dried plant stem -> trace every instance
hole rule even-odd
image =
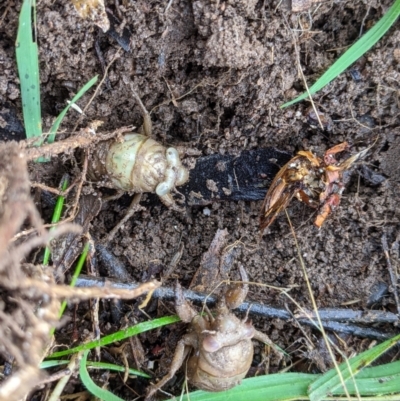
[[[9,282],[5,283],[9,289],[13,289],[37,291],[40,294],[46,294],[57,299],[66,298],[80,301],[95,298],[105,298],[109,299],[113,298],[120,299],[132,299],[160,287],[161,283],[154,280],[146,283],[140,284],[137,288],[131,289],[121,289],[109,287],[76,288],[64,285],[57,285],[39,280],[29,278],[25,278],[22,282],[15,283]]]

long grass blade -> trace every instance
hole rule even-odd
[[[89,243],[86,243],[86,244],[83,249],[82,253],[79,258],[72,278],[70,284],[71,287],[75,287],[76,281],[82,269],[88,253],[89,249]],[[61,318],[62,317],[67,306],[67,302],[65,299],[61,304],[59,312],[59,318]],[[53,335],[55,331],[55,328],[52,328],[49,335]]]
[[[86,260],[89,249],[89,243],[88,241],[85,245],[79,258],[75,269],[71,280],[70,285],[71,287],[75,287],[76,282],[79,275],[80,274],[84,264]],[[61,318],[67,306],[67,302],[68,301],[64,300],[61,305],[59,313],[59,318]]]
[[[65,200],[65,196],[61,195],[60,194],[57,198],[56,204],[54,209],[52,218],[51,223],[52,224],[58,223],[61,217],[62,212]],[[46,246],[43,258],[43,265],[48,265],[50,258],[51,254],[50,247]],[[64,175],[61,181],[61,183],[60,187],[61,191],[65,191],[67,188],[69,183],[69,179],[68,175]],[[50,229],[54,231],[54,228]]]
[[[175,315],[169,316],[152,320],[151,321],[143,322],[112,334],[79,346],[69,349],[62,351],[56,352],[52,354],[47,357],[49,359],[58,358],[62,356],[68,355],[84,350],[91,349],[96,347],[108,345],[114,342],[119,341],[138,334],[160,327],[174,323],[180,321],[179,317]]]
[[[62,121],[68,111],[72,105],[78,101],[98,80],[98,75],[96,75],[83,86],[73,98],[68,105],[64,108],[55,121],[52,126],[49,132],[49,136],[47,142],[49,143],[53,143],[55,138],[55,136]]]
[[[343,379],[346,383],[346,387],[348,389],[352,381],[350,379],[357,375],[361,370],[372,363],[376,359],[393,346],[400,341],[400,335],[398,335],[374,347],[339,365],[340,372]],[[309,389],[309,397],[311,401],[320,401],[328,394],[330,394],[341,386],[340,378],[335,370],[330,370],[314,382],[312,384]]]
[[[344,53],[308,90],[296,98],[282,105],[281,108],[284,108],[294,104],[314,94],[328,84],[339,75],[377,43],[381,37],[385,34],[398,18],[400,14],[400,0],[396,0],[394,4],[390,7],[382,18],[365,34]]]
[[[87,361],[87,367],[95,369],[104,370],[108,370],[118,372],[126,372],[126,367],[113,364],[109,363],[89,361]],[[40,364],[40,369],[46,369],[65,365],[69,363],[69,360],[52,360],[48,361],[45,361]],[[151,376],[146,373],[140,371],[135,369],[129,368],[128,371],[129,375],[142,377],[147,378],[151,378]]]
[[[199,390],[183,396],[181,401],[240,401],[244,400],[259,401],[281,401],[308,400],[308,386],[324,375],[296,373],[286,373],[282,374],[273,374],[265,376],[260,376],[246,379],[238,386],[225,392],[217,393],[212,393]],[[396,401],[400,400],[399,395],[390,396],[390,394],[400,393],[400,361],[364,369],[355,379],[356,386],[363,400],[367,400],[364,397],[372,396],[375,401]],[[335,396],[344,396],[345,392],[339,388],[332,392],[333,397],[326,397],[326,399],[335,399]],[[356,391],[354,385],[350,380],[347,389],[350,394],[355,395]],[[334,368],[332,371],[336,373]]]
[[[89,392],[97,397],[101,400],[106,401],[124,401],[123,399],[100,387],[92,380],[87,370],[87,358],[89,350],[85,351],[80,363],[79,373],[82,382],[85,386]]]
[[[38,50],[37,43],[33,35],[32,19],[35,19],[36,0],[23,0],[19,19],[19,23],[16,44],[16,57],[20,83],[24,122],[26,135],[27,138],[38,137],[42,135],[41,113],[40,90]],[[43,138],[34,144],[38,146],[43,142]]]

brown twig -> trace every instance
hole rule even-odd
[[[48,384],[61,379],[62,378],[68,375],[71,375],[71,370],[67,368],[60,370],[47,377],[43,379],[37,384],[36,388],[42,387],[46,384]]]
[[[309,87],[305,78],[301,64],[299,48],[298,49],[297,41],[292,29],[291,30],[288,22],[285,17],[285,21],[288,28],[292,35],[293,39],[293,44],[295,49],[296,61],[298,65],[298,70],[300,75],[302,79],[308,95],[310,101],[314,112],[321,128],[324,131],[324,127],[321,121],[319,112],[318,111],[316,107],[313,99],[309,90]]]
[[[398,279],[390,259],[389,248],[388,249],[387,236],[385,232],[382,236],[381,240],[383,251],[385,256],[391,282],[391,286],[390,286],[388,291],[393,293],[396,305],[397,311],[398,316],[400,317],[400,304],[397,286],[398,285],[397,283]]]
[[[82,129],[75,135],[73,135],[61,141],[50,144],[45,144],[39,147],[30,147],[31,145],[30,141],[21,141],[20,145],[24,152],[27,160],[34,160],[42,156],[55,155],[72,151],[77,148],[87,148],[93,144],[113,138],[125,132],[131,131],[134,127],[123,127],[117,130],[103,134],[98,134],[95,129],[97,126],[95,121],[92,126]]]
[[[70,213],[69,217],[64,220],[65,222],[72,221],[75,219],[77,212],[78,207],[83,185],[86,179],[86,177],[88,166],[88,154],[86,151],[84,155],[83,162],[81,176],[77,189],[74,200],[72,212]]]
[[[0,19],[0,26],[2,25],[10,8],[12,4],[11,3],[7,4],[7,5],[3,14]]]
[[[110,243],[114,237],[115,235],[119,230],[133,215],[135,213],[142,210],[145,210],[145,208],[139,205],[142,195],[140,192],[139,194],[135,194],[131,203],[125,215],[110,232],[102,241],[104,243]]]
[[[75,187],[76,183],[77,182],[73,182],[65,191],[51,187],[47,186],[47,185],[36,182],[31,182],[31,186],[34,188],[38,188],[42,190],[42,191],[46,191],[54,194],[58,196],[64,196],[67,194]]]
[[[390,338],[394,333],[385,332],[375,328],[358,326],[366,322],[366,315],[373,316],[369,321],[370,326],[380,323],[397,323],[399,320],[395,314],[389,312],[371,311],[356,311],[345,309],[320,309],[319,312],[322,325],[325,329],[331,330],[343,333],[352,334],[361,337],[381,340]],[[295,317],[285,309],[251,302],[244,302],[235,310],[242,313],[248,312],[251,315],[269,319],[279,319],[288,321]],[[107,278],[85,276],[84,274],[78,277],[76,287],[98,286],[101,288],[108,288],[112,287],[129,289],[130,288],[135,288],[139,285],[134,282],[124,283],[120,281]],[[183,289],[185,299],[201,306],[205,303],[210,307],[215,305],[217,298],[208,294]],[[175,291],[172,287],[161,286],[155,290],[152,296],[156,299],[171,300],[175,300]],[[315,327],[316,322],[311,319],[299,315],[298,322],[311,327]],[[335,321],[334,314],[338,318],[340,315],[340,321]]]
[[[82,112],[82,115],[78,120],[73,129],[73,131],[75,131],[80,123],[85,113],[97,95],[100,89],[107,78],[109,69],[114,62],[119,56],[121,48],[120,50],[119,48],[110,62],[105,68],[103,76],[96,89],[94,93],[84,108]]]
[[[15,289],[36,291],[40,294],[45,294],[58,299],[66,298],[79,301],[95,298],[118,299],[131,299],[136,298],[159,287],[162,284],[154,280],[137,286],[126,289],[117,288],[109,286],[99,287],[76,288],[65,285],[55,285],[51,283],[47,283],[41,280],[26,278],[21,282],[14,283],[8,282],[6,284],[9,289],[15,290]]]

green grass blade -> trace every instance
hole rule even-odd
[[[348,363],[345,362],[338,366],[344,381],[349,383],[349,388],[352,381],[352,377],[354,376],[393,346],[400,341],[400,335],[398,335],[364,352],[349,360]],[[336,370],[337,369],[332,369],[314,382],[312,384],[309,389],[309,397],[311,401],[319,401],[339,388],[341,382]]]
[[[61,195],[57,197],[57,199],[56,204],[54,209],[52,218],[51,223],[52,224],[58,223],[61,217],[62,212],[65,200],[64,196]],[[61,183],[60,187],[61,191],[65,191],[67,188],[69,183],[69,179],[68,175],[64,175],[61,181]],[[43,265],[48,265],[51,253],[49,247],[46,247],[45,250],[43,258]],[[54,231],[54,228],[50,229]]]
[[[355,43],[309,88],[309,93],[305,92],[296,98],[282,105],[281,108],[285,108],[298,102],[317,92],[333,80],[377,43],[382,36],[387,32],[400,15],[400,0],[396,0],[394,4],[390,7],[382,18],[365,34]]]
[[[250,399],[254,401],[288,401],[313,399],[309,390],[315,388],[317,391],[328,382],[329,386],[329,391],[324,390],[320,399],[332,399],[332,395],[338,397],[346,394],[340,386],[340,381],[337,376],[337,370],[333,369],[323,375],[296,373],[275,374],[250,378],[243,381],[241,385],[225,392],[215,393],[197,391],[183,396],[182,401],[227,401],[238,401]],[[350,394],[356,395],[356,387],[361,397],[370,397],[362,400],[386,401],[400,399],[394,393],[400,393],[400,361],[374,367],[365,367],[381,355],[400,340],[400,335],[399,335],[347,361],[354,373],[360,372],[354,377],[355,385],[352,376],[347,374],[347,364],[340,365],[344,379],[348,381],[347,389]],[[125,330],[126,334],[131,334],[133,328],[136,334],[149,330],[150,326],[159,327],[165,323],[164,318],[149,322],[141,323]],[[98,340],[85,345],[93,348],[98,345]],[[74,352],[87,348],[82,346],[69,351]],[[167,320],[178,321],[178,317],[172,316]],[[103,341],[111,335],[102,339]],[[89,361],[88,366],[93,363]]]
[[[108,391],[98,386],[91,378],[87,370],[86,363],[87,365],[87,358],[89,350],[85,351],[80,363],[80,367],[79,371],[80,377],[82,382],[90,393],[94,395],[104,401],[124,401],[124,400]]]
[[[76,282],[78,277],[80,274],[87,256],[89,249],[89,243],[86,243],[83,249],[82,253],[79,258],[73,275],[71,280],[70,287],[75,287]],[[67,301],[64,300],[61,305],[59,313],[59,318],[61,318],[65,310],[67,305]]]
[[[107,370],[119,372],[124,372],[126,371],[125,367],[109,363],[97,362],[91,361],[87,361],[87,367],[97,369]],[[51,360],[49,361],[45,361],[40,364],[40,369],[47,369],[68,364],[71,361],[67,360]],[[139,371],[135,369],[129,368],[128,371],[130,375],[138,376],[146,378],[151,378],[151,376],[143,372]]]
[[[89,243],[86,243],[85,247],[83,249],[82,253],[79,258],[73,276],[71,280],[70,287],[74,287],[76,283],[76,281],[79,275],[80,274],[85,261],[89,250]],[[67,306],[67,302],[65,299],[61,304],[59,314],[59,318],[61,318]],[[49,335],[53,335],[55,331],[55,328],[52,328]]]
[[[145,322],[143,322],[112,334],[79,346],[69,349],[53,353],[46,358],[57,358],[75,353],[79,351],[86,350],[108,345],[117,341],[121,341],[132,336],[154,329],[167,325],[180,321],[180,318],[175,315],[160,318]]]
[[[23,0],[19,20],[18,30],[16,42],[16,57],[20,83],[25,130],[27,138],[38,137],[42,135],[41,112],[40,89],[38,51],[38,47],[33,37],[32,20],[32,15],[35,19],[36,0]],[[35,143],[38,147],[43,141],[43,138]]]
[[[113,371],[124,372],[126,371],[125,367],[109,363],[99,362],[89,361],[86,366],[96,369],[108,370]],[[151,376],[145,373],[135,369],[129,368],[128,371],[130,375],[133,375],[142,377],[150,379],[152,377]]]
[[[70,102],[63,110],[59,115],[53,124],[49,132],[49,136],[47,142],[49,143],[53,143],[55,138],[55,136],[63,119],[68,111],[72,105],[78,101],[98,80],[98,75],[94,77],[83,86],[73,98]]]
[[[307,388],[315,379],[315,375],[311,374],[289,373],[283,374],[275,374],[250,378],[243,381],[240,385],[226,391],[217,393],[212,393],[199,390],[183,396],[181,401],[237,401],[241,400],[262,401],[285,401],[302,399],[307,398]]]
[[[356,377],[355,381],[358,389],[361,396],[373,396],[378,394],[385,395],[395,393],[400,393],[400,361],[396,361],[396,362],[374,367],[363,369]],[[350,394],[356,394],[356,390],[353,381],[349,380],[346,384],[347,389]],[[339,388],[332,392],[336,395],[345,395],[344,389]]]
[[[324,376],[320,375],[297,373],[285,373],[283,374],[273,374],[265,376],[259,376],[243,380],[242,384],[228,391],[219,393],[213,393],[202,391],[196,391],[183,396],[182,401],[239,401],[243,400],[260,401],[281,401],[308,400],[308,387],[315,381]],[[364,369],[356,378],[356,384],[360,394],[363,397],[371,395],[376,400],[388,401],[389,399],[396,400],[400,399],[398,395],[392,398],[388,395],[395,393],[400,393],[400,361],[388,364]],[[341,389],[337,389],[331,394],[334,396],[341,396],[346,393]],[[353,382],[347,387],[350,394],[356,394]]]

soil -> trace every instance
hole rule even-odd
[[[319,155],[338,143],[348,141],[355,152],[377,142],[355,169],[338,206],[319,231],[313,224],[316,211],[294,199],[287,209],[318,307],[350,307],[359,310],[366,309],[371,292],[381,282],[391,285],[381,239],[386,232],[393,265],[399,267],[400,191],[400,130],[398,125],[400,109],[400,31],[394,27],[364,56],[314,97],[315,105],[328,122],[323,130],[311,120],[309,100],[284,109],[279,106],[304,91],[303,74],[309,86],[353,43],[385,13],[393,1],[331,1],[313,5],[307,12],[293,13],[285,1],[228,0],[224,2],[207,0],[143,1],[107,1],[108,12],[114,15],[114,35],[105,34],[89,20],[81,19],[70,2],[39,0],[37,10],[37,31],[40,54],[40,73],[43,126],[46,131],[69,99],[95,74],[103,75],[103,68],[118,54],[116,61],[111,65],[104,85],[87,110],[79,126],[84,127],[94,120],[104,121],[99,131],[113,130],[128,125],[141,126],[142,116],[131,91],[131,83],[151,114],[154,138],[163,144],[182,145],[198,150],[201,156],[238,154],[242,151],[270,147],[295,154],[298,150],[311,150]],[[297,248],[285,212],[281,214],[260,240],[259,218],[262,201],[223,201],[204,206],[187,207],[186,213],[176,213],[155,200],[133,216],[106,247],[129,268],[131,276],[140,281],[153,273],[158,279],[183,244],[182,255],[167,284],[172,285],[176,279],[184,286],[188,286],[218,229],[228,229],[228,244],[240,242],[235,262],[244,266],[252,282],[262,285],[251,285],[248,300],[296,310],[296,306],[273,287],[290,288],[290,295],[301,306],[312,309],[310,297],[299,260]],[[0,6],[0,132],[10,138],[21,138],[22,111],[14,45],[21,1],[9,0]],[[268,334],[284,350],[291,346],[293,360],[306,358],[300,344],[311,329],[301,330],[292,322],[254,320],[256,328]],[[132,197],[125,195],[118,200],[105,203],[88,231],[100,241],[123,218]],[[56,188],[65,171],[77,178],[80,170],[72,158],[61,156],[44,167],[31,164],[31,180]],[[151,354],[156,344],[163,344],[177,334],[163,329],[161,339],[152,334],[141,337],[145,359],[162,360],[162,356]],[[50,221],[51,215],[47,194],[34,192],[45,221]],[[62,129],[67,133],[73,129],[80,116],[73,109],[64,119]],[[396,312],[393,297],[389,293],[375,306]],[[172,312],[174,305],[161,303],[151,316],[159,316]],[[370,345],[345,337],[350,349],[363,350]],[[129,51],[124,50],[115,38],[124,29],[124,37],[129,37]],[[116,325],[108,322],[104,313],[101,327],[104,332],[118,329]],[[256,348],[255,366],[262,361],[263,348]],[[94,92],[89,92],[78,102],[82,109]],[[109,193],[87,183],[86,191]],[[71,335],[73,325],[64,326],[64,338]],[[141,395],[148,382],[144,381],[136,389]],[[147,319],[137,311],[136,320]],[[280,367],[272,365],[269,371],[274,373]],[[238,277],[234,266],[232,278]]]

